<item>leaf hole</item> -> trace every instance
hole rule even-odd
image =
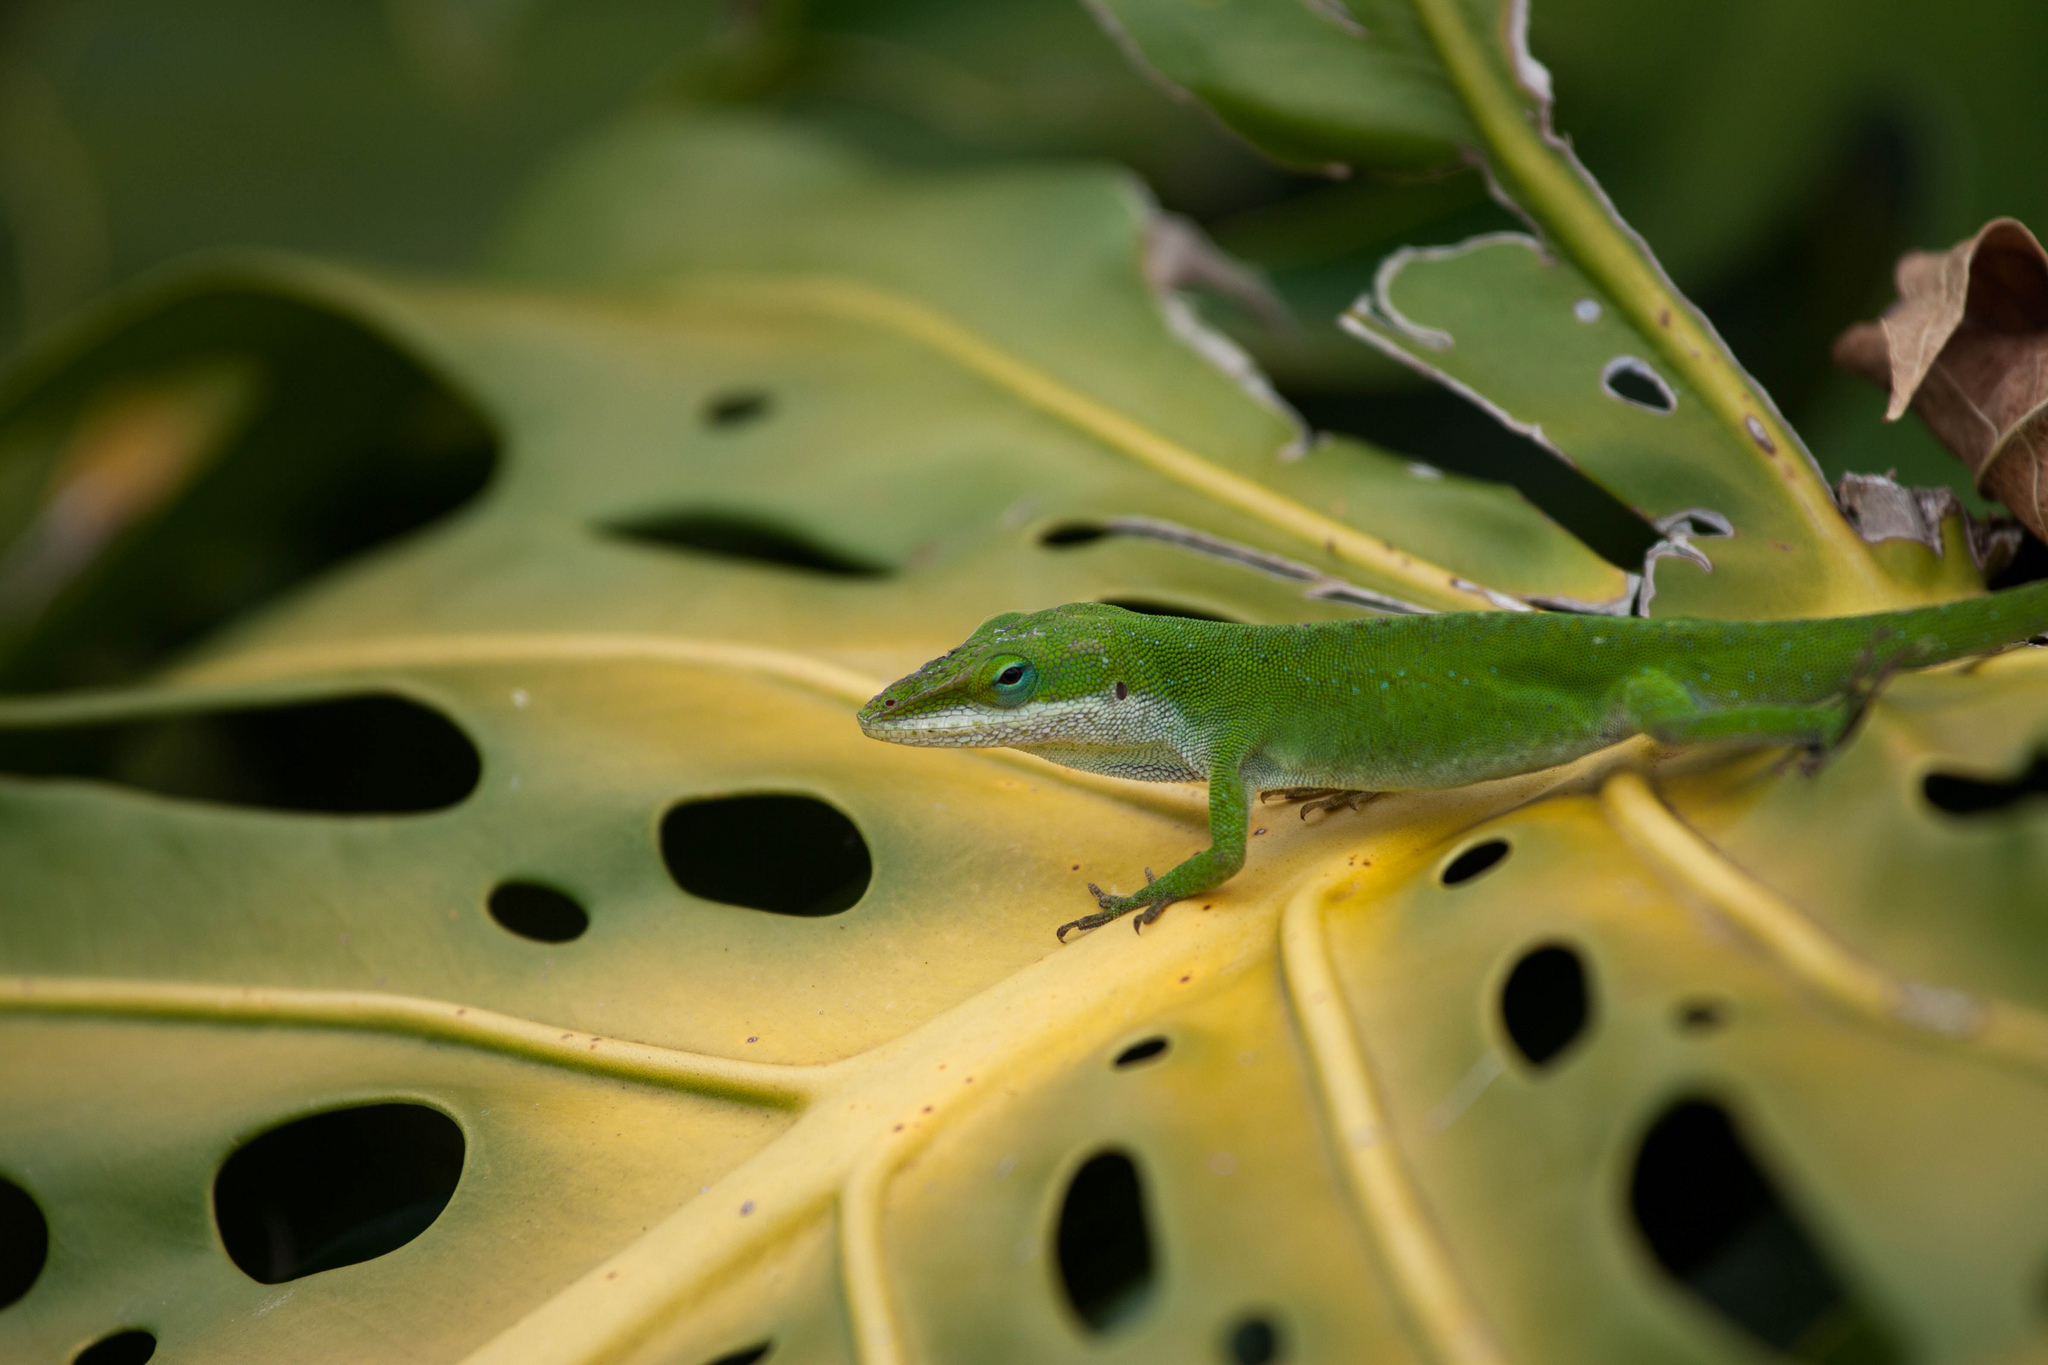
[[[1561,944],[1547,944],[1528,951],[1517,961],[1502,987],[1499,1004],[1503,1024],[1513,1044],[1533,1067],[1544,1067],[1556,1059],[1585,1031],[1591,1015],[1587,971],[1579,953]]]
[[[872,578],[888,576],[890,569],[825,546],[796,532],[759,519],[716,512],[687,511],[603,525],[602,530],[612,537],[674,550],[835,577]]]
[[[1283,1339],[1276,1323],[1268,1317],[1261,1315],[1250,1315],[1239,1320],[1226,1331],[1224,1358],[1232,1365],[1271,1365],[1283,1358]]]
[[[1150,616],[1230,623],[1234,623],[1231,618],[1203,610],[1144,598],[1117,597],[1100,599],[1103,604]]]
[[[1097,524],[1081,522],[1069,522],[1054,526],[1041,533],[1039,537],[1039,544],[1047,548],[1064,549],[1090,544],[1107,537],[1111,534],[1108,528]]]
[[[216,1177],[212,1194],[216,1221],[226,1253],[243,1272],[260,1283],[275,1284],[382,1256],[414,1240],[436,1220],[454,1193],[463,1168],[465,1144],[460,1127],[445,1114],[417,1103],[383,1103],[330,1111],[289,1122],[251,1139],[227,1158]]]
[[[414,814],[453,807],[476,789],[482,763],[474,744],[449,718],[422,703],[390,694],[365,695],[56,726],[0,729],[0,774],[21,777],[89,779],[130,787],[167,797],[289,812],[344,815]]]
[[[1629,1209],[1657,1265],[1683,1288],[1736,1327],[1770,1346],[1806,1359],[1896,1361],[1897,1353],[1864,1311],[1849,1296],[1813,1240],[1747,1148],[1728,1110],[1710,1101],[1693,1097],[1674,1104],[1655,1121],[1642,1140],[1631,1177]]]
[[[871,853],[859,830],[845,814],[817,797],[782,794],[755,794],[688,801],[670,808],[660,826],[660,852],[670,874],[681,889],[702,899],[787,915],[813,917],[837,914],[853,907],[866,892],[872,877]]]
[[[755,1365],[769,1356],[774,1344],[771,1340],[735,1350],[708,1361],[705,1365]]]
[[[1967,777],[1959,774],[1932,772],[1923,779],[1923,791],[1928,803],[1952,815],[1969,817],[2001,812],[2032,798],[2048,795],[2048,753],[2036,757],[2028,768],[2013,779],[2002,781]]]
[[[589,917],[583,906],[574,898],[555,888],[535,882],[507,881],[493,888],[487,900],[488,911],[493,920],[513,934],[535,941],[550,944],[568,942],[580,937],[589,927]]]
[[[1155,1035],[1138,1041],[1123,1049],[1115,1058],[1113,1065],[1120,1069],[1133,1067],[1157,1058],[1168,1051],[1170,1044],[1167,1038]]]
[[[126,1329],[106,1336],[88,1346],[73,1358],[72,1365],[144,1365],[156,1354],[157,1340],[153,1333],[140,1329]]]
[[[1063,1198],[1056,1234],[1056,1258],[1067,1299],[1074,1312],[1092,1332],[1104,1332],[1129,1318],[1143,1306],[1154,1281],[1154,1257],[1142,1181],[1133,1159],[1122,1151],[1111,1149],[1095,1154],[1076,1171]]]
[[[47,1222],[35,1201],[22,1187],[0,1176],[0,1309],[5,1309],[26,1295],[39,1276],[47,1260],[49,1239]]]
[[[715,394],[705,402],[702,412],[704,424],[716,428],[736,427],[756,421],[768,415],[772,408],[772,398],[766,391],[753,389],[733,389]]]
[[[1634,356],[1622,355],[1611,359],[1601,371],[1601,389],[1609,396],[1629,405],[1662,415],[1668,414],[1676,409],[1676,395],[1660,374],[1648,363]]]
[[[1444,886],[1458,885],[1472,880],[1491,870],[1508,856],[1510,847],[1506,840],[1496,838],[1484,841],[1457,854],[1442,871],[1440,879]]]

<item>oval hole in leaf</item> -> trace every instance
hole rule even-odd
[[[1063,1201],[1056,1233],[1056,1259],[1070,1307],[1093,1332],[1104,1332],[1137,1312],[1153,1287],[1154,1258],[1141,1178],[1132,1157],[1112,1148],[1092,1156],[1073,1176]]]
[[[773,1341],[766,1341],[733,1351],[706,1362],[706,1365],[754,1365],[767,1358],[773,1347]]]
[[[1517,961],[1502,987],[1499,1004],[1503,1024],[1512,1042],[1530,1064],[1542,1068],[1557,1058],[1585,1031],[1590,1015],[1588,976],[1581,955],[1563,944],[1547,944],[1528,951]]]
[[[70,442],[92,438],[92,417],[102,398],[120,387],[228,357],[251,368],[250,400],[240,419],[223,426],[186,485],[109,543],[73,583],[26,621],[0,622],[7,639],[0,692],[51,690],[131,679],[230,620],[333,567],[440,520],[474,500],[490,481],[498,458],[499,439],[475,406],[371,328],[301,300],[232,287],[195,293],[145,315],[9,406],[19,426],[0,433],[1,444],[22,428],[52,424]]]
[[[488,894],[487,907],[493,920],[512,933],[534,941],[553,944],[571,941],[581,936],[589,926],[589,915],[574,898],[552,887],[533,882],[509,881],[498,885]]]
[[[353,815],[422,813],[454,806],[474,791],[481,773],[481,759],[471,740],[442,713],[410,699],[388,694],[365,695],[57,726],[0,729],[0,774],[25,777],[93,779],[176,798],[292,812]]]
[[[444,1113],[416,1103],[383,1103],[330,1111],[286,1123],[246,1142],[225,1160],[213,1184],[214,1213],[222,1242],[234,1263],[257,1282],[273,1284],[379,1257],[412,1241],[436,1220],[453,1195],[463,1168],[465,1144],[460,1127]]]
[[[1048,529],[1039,535],[1039,543],[1043,546],[1056,549],[1066,549],[1093,543],[1110,535],[1108,528],[1090,523],[1072,522],[1058,525]]]
[[[1866,1312],[1852,1300],[1816,1245],[1743,1142],[1729,1111],[1708,1099],[1682,1099],[1663,1112],[1642,1139],[1631,1178],[1629,1209],[1657,1264],[1670,1277],[1737,1328],[1773,1347],[1799,1354],[1802,1343],[1829,1342],[1829,1359],[1892,1362],[1899,1354]]]
[[[812,917],[842,913],[863,897],[873,875],[870,851],[858,829],[846,815],[820,799],[807,795],[758,794],[689,801],[671,808],[660,823],[660,853],[671,876],[684,891],[707,900],[788,915]]]
[[[1461,852],[1444,869],[1440,878],[1443,885],[1450,886],[1465,883],[1489,871],[1507,857],[1511,847],[1506,841],[1497,838],[1487,840]]]
[[[1102,603],[1137,613],[1153,616],[1219,622],[1234,623],[1230,618],[1199,609],[1160,602],[1152,599],[1119,597],[1101,599]]]
[[[703,419],[706,425],[714,427],[732,427],[750,423],[768,415],[772,407],[772,398],[767,392],[753,389],[735,389],[719,392],[706,401],[703,408]]]
[[[1115,1058],[1113,1065],[1119,1069],[1132,1067],[1159,1057],[1167,1051],[1170,1045],[1169,1040],[1162,1036],[1153,1036],[1136,1042],[1122,1050]]]
[[[1660,374],[1646,362],[1634,356],[1622,355],[1610,360],[1601,372],[1601,389],[1609,396],[1629,405],[1662,415],[1675,411],[1676,395]]]
[[[156,1354],[157,1340],[153,1333],[140,1329],[128,1329],[113,1333],[93,1343],[73,1358],[72,1365],[144,1365]]]
[[[21,1186],[0,1177],[0,1310],[21,1299],[34,1284],[46,1262],[49,1242],[47,1222],[33,1198]]]
[[[1991,781],[1942,772],[1931,772],[1923,779],[1923,792],[1929,804],[1952,815],[1975,816],[2003,811],[2031,797],[2048,795],[2048,754],[2034,760],[2028,769],[2010,781]]]
[[[865,578],[888,576],[890,570],[822,545],[795,532],[758,519],[710,511],[686,511],[608,524],[602,528],[609,536],[661,547],[831,576]]]
[[[1282,1359],[1283,1341],[1277,1326],[1268,1316],[1252,1315],[1241,1319],[1228,1330],[1225,1342],[1225,1358],[1233,1365],[1269,1365]]]

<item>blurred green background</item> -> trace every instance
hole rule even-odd
[[[0,12],[0,342],[12,351],[111,288],[189,252],[260,245],[441,273],[489,270],[493,227],[535,172],[587,131],[635,105],[752,105],[822,125],[886,161],[933,167],[1043,156],[1117,159],[1145,178],[1161,201],[1261,268],[1298,315],[1296,328],[1276,332],[1220,303],[1212,309],[1315,422],[1457,470],[1509,480],[1612,556],[1626,560],[1631,529],[1582,506],[1584,486],[1452,395],[1431,391],[1332,327],[1330,318],[1363,289],[1387,250],[1513,225],[1471,173],[1412,184],[1299,176],[1272,168],[1198,110],[1138,74],[1074,0],[259,0],[23,0]],[[1946,246],[1997,213],[2048,225],[2048,180],[2034,163],[2048,136],[2048,7],[2035,0],[1661,0],[1536,0],[1531,45],[1556,76],[1559,124],[1631,222],[1784,408],[1829,472],[1896,469],[1909,482],[1968,484],[1914,421],[1881,427],[1879,393],[1830,369],[1827,345],[1844,325],[1877,314],[1891,298],[1891,262],[1905,248]]]

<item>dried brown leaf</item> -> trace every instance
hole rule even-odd
[[[2037,534],[2048,538],[2048,254],[2029,230],[2015,220],[2000,217],[1946,253],[1916,252],[1902,256],[1895,273],[1899,299],[1877,322],[1859,324],[1845,331],[1833,347],[1836,363],[1890,388],[1886,420],[1895,420],[1910,406],[1950,451],[1969,467],[1981,492],[2000,501]]]

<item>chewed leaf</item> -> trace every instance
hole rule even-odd
[[[1401,361],[1455,388],[1615,493],[1653,523],[1687,534],[1692,555],[1655,562],[1652,608],[1657,614],[1714,615],[1736,609],[1751,615],[1826,615],[1841,609],[1848,594],[1835,579],[1828,550],[1779,495],[1784,479],[1810,467],[1806,455],[1730,431],[1705,405],[1684,375],[1664,368],[1629,321],[1581,271],[1520,234],[1498,234],[1448,248],[1402,252],[1383,265],[1374,288],[1343,318],[1347,329]]]
[[[1864,610],[1943,594],[1925,565],[1872,554],[1839,513],[1810,455],[1700,314],[1685,301],[1552,126],[1550,75],[1528,48],[1528,0],[1376,0],[1338,10],[1295,0],[1248,0],[1220,7],[1155,0],[1095,0],[1102,21],[1160,71],[1278,159],[1386,169],[1453,163],[1445,147],[1414,137],[1418,123],[1487,170],[1496,194],[1543,236],[1521,240],[1525,260],[1511,260],[1513,236],[1482,237],[1464,248],[1395,256],[1389,266],[1418,294],[1426,275],[1469,311],[1432,320],[1426,301],[1410,313],[1384,275],[1366,335],[1508,418],[1519,430],[1539,425],[1562,450],[1668,534],[1644,568],[1678,557],[1714,578],[1671,566],[1645,589],[1659,614],[1800,615]],[[1578,361],[1594,339],[1610,347],[1595,363],[1593,394],[1669,421],[1657,439],[1636,439],[1627,424],[1598,421],[1589,403],[1578,420],[1520,412],[1530,391],[1552,391],[1571,404],[1583,386],[1548,362]],[[1453,321],[1459,345],[1520,357],[1512,361],[1422,363],[1451,345]],[[1707,553],[1694,539],[1699,527],[1727,525],[1732,541]],[[1582,430],[1583,457],[1561,429],[1611,427],[1602,439]],[[1494,317],[1492,286],[1511,310]],[[1748,585],[1776,584],[1779,590],[1750,597]]]
[[[1263,524],[1270,535],[1321,551],[1380,591],[1433,608],[1487,608],[1492,599],[1461,586],[1475,576],[1436,567],[1398,548],[1397,521],[1374,515],[1370,499],[1349,499],[1339,511],[1286,496],[1277,486],[1304,446],[1302,426],[1234,345],[1204,328],[1172,291],[1193,273],[1245,295],[1252,289],[1123,176],[1105,171],[989,172],[938,179],[883,171],[824,141],[755,120],[686,121],[650,118],[595,141],[541,186],[507,232],[500,259],[519,278],[556,285],[660,284],[690,308],[773,317],[782,326],[833,324],[901,344],[996,389],[1162,478]],[[684,188],[714,174],[724,189],[714,204]]]
[[[1998,218],[1946,253],[1911,252],[1897,263],[1898,300],[1880,321],[1851,327],[1835,344],[1836,362],[1889,389],[1887,420],[1895,420],[1911,407],[1950,451],[1970,469],[1980,491],[2001,501],[2037,535],[2048,535],[2048,359],[2048,254],[2024,224]]]

